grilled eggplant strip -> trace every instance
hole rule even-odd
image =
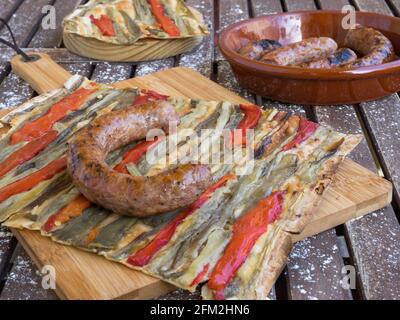
[[[105,210],[98,207],[92,207],[85,210],[83,214],[76,218],[71,220],[61,229],[54,231],[51,235],[54,240],[58,242],[76,246],[81,247],[87,247],[86,242],[87,237],[92,229],[99,225],[103,221],[108,218],[109,212],[105,211]]]
[[[30,190],[22,193],[21,194],[17,194],[0,203],[0,222],[4,221],[13,214],[18,212],[27,206],[32,202],[36,200],[42,193],[46,191],[49,185],[54,181],[60,177],[64,173],[60,173],[51,179],[43,181]]]
[[[90,248],[93,248],[105,250],[111,250],[116,248],[121,239],[125,237],[128,232],[137,221],[137,219],[132,217],[119,217],[119,218],[105,227],[101,229],[101,230],[94,240],[90,245]]]

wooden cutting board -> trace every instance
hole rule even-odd
[[[102,257],[70,247],[57,244],[46,238],[41,236],[38,232],[14,230],[12,231],[41,270],[44,265],[52,265],[56,271],[56,292],[61,299],[140,299],[155,298],[173,289],[173,286],[114,262],[108,261]],[[332,228],[352,219],[357,218],[388,205],[391,201],[392,195],[392,186],[389,182],[350,160],[346,160],[340,167],[333,184],[325,193],[322,201],[312,221],[302,233],[293,237],[294,242]],[[230,101],[237,103],[247,103],[244,99],[188,68],[174,68],[147,76],[128,80],[115,84],[116,87],[138,87],[154,90],[171,96]],[[19,56],[12,60],[13,70],[28,82],[40,94],[62,86],[71,75],[46,55],[40,54],[41,59],[35,62],[24,63]]]

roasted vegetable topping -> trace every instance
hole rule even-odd
[[[102,34],[105,36],[110,36],[112,37],[116,35],[114,27],[113,22],[109,16],[103,14],[99,19],[95,18],[92,14],[90,17],[91,20],[93,24],[97,26]]]
[[[262,200],[251,210],[236,221],[233,228],[233,234],[231,240],[226,248],[222,257],[217,263],[210,276],[208,284],[209,288],[215,290],[215,297],[218,299],[224,299],[224,290],[234,277],[237,271],[244,262],[261,235],[267,232],[268,226],[279,218],[281,212],[285,194],[284,192],[276,192]]]
[[[50,179],[58,173],[66,169],[67,165],[66,157],[63,157],[52,162],[45,167],[28,176],[23,178],[0,189],[0,202],[2,202],[14,195],[30,190],[42,181]]]
[[[254,129],[257,125],[260,119],[262,114],[262,110],[258,106],[252,105],[243,105],[243,104],[239,106],[242,112],[243,112],[245,116],[239,124],[237,129],[235,130],[240,130],[241,132],[242,140],[242,144],[246,146],[246,140],[247,130],[252,129]],[[234,146],[237,142],[234,141],[235,137],[234,133],[232,136],[232,142]]]
[[[190,286],[197,286],[204,278],[208,272],[210,265],[211,264],[206,264],[203,269],[196,277],[193,281]]]
[[[144,141],[140,143],[139,143],[132,149],[124,154],[123,159],[120,164],[119,164],[113,169],[121,173],[129,173],[127,168],[127,164],[134,164],[136,165],[142,157],[144,155],[150,150],[154,148],[157,144],[163,140],[157,137],[156,137],[154,141]]]
[[[50,232],[58,225],[63,224],[69,221],[69,220],[82,214],[84,210],[92,206],[92,203],[88,200],[82,195],[80,195],[57,213],[51,216],[47,221],[43,227],[43,231]]]
[[[165,95],[160,94],[151,90],[142,90],[143,95],[140,95],[136,97],[134,102],[133,105],[140,105],[153,101],[163,100],[167,100],[169,97]]]
[[[147,264],[156,253],[160,250],[167,244],[174,234],[177,228],[182,222],[184,219],[194,212],[199,208],[207,201],[208,201],[216,190],[224,185],[228,181],[236,177],[233,175],[229,174],[220,179],[216,184],[211,187],[205,192],[188,208],[182,212],[169,223],[161,230],[158,233],[152,241],[133,255],[129,257],[127,262],[135,266],[143,266]]]
[[[15,152],[13,153],[0,164],[0,177],[4,176],[7,173],[19,165],[29,160],[30,160],[47,147],[50,143],[56,139],[58,132],[54,130],[51,130],[41,137],[34,140],[30,142]]]
[[[302,117],[300,117],[300,121],[298,131],[296,135],[293,139],[292,141],[291,141],[282,148],[283,151],[287,151],[298,146],[300,144],[306,140],[316,131],[319,126],[319,125],[306,119]]]
[[[13,134],[11,138],[11,144],[15,144],[19,143],[23,141],[31,141],[38,138],[42,136],[51,130],[53,125],[58,121],[64,118],[70,111],[74,111],[80,108],[88,96],[89,96],[96,91],[93,89],[89,89],[81,88],[76,91],[70,95],[64,98],[59,102],[53,105],[50,109],[45,115],[34,121],[27,124],[21,129]]]
[[[180,36],[180,30],[173,20],[165,14],[165,10],[159,0],[148,0],[149,3],[151,7],[151,9],[157,21],[161,26],[163,30],[169,34],[171,36]]]

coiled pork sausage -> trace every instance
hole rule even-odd
[[[266,54],[261,57],[260,61],[267,63],[275,64],[283,66],[293,65],[308,62],[320,58],[328,56],[334,53],[337,49],[337,43],[333,39],[326,37],[319,37],[317,38],[310,38],[294,43],[284,46]]]
[[[322,58],[298,65],[300,67],[306,68],[327,69],[337,68],[346,66],[356,61],[357,57],[356,53],[352,50],[348,48],[343,48],[338,50],[330,56]]]
[[[74,184],[87,199],[119,214],[141,217],[149,216],[186,206],[194,202],[206,189],[211,183],[211,174],[208,166],[202,165],[186,164],[154,176],[138,177],[116,172],[106,164],[105,159],[108,153],[125,145],[132,141],[145,138],[149,130],[158,128],[167,131],[171,122],[177,123],[179,118],[174,108],[170,103],[164,101],[130,107],[112,112],[98,118],[78,133],[69,144],[68,157],[68,168]]]
[[[264,40],[252,41],[250,42],[244,46],[239,49],[238,52],[239,54],[248,58],[258,60],[261,56],[265,54],[281,47],[283,46],[277,41],[275,40],[266,39],[262,39]]]
[[[392,60],[394,56],[394,50],[392,44],[389,39],[380,32],[372,28],[360,26],[358,26],[354,29],[350,29],[347,34],[343,44],[364,56],[350,65],[353,67],[362,67],[380,64]]]

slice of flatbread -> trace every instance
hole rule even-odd
[[[206,283],[203,289],[203,298],[248,299],[265,299],[279,273],[284,266],[291,247],[290,234],[301,232],[309,221],[324,191],[332,180],[336,169],[347,154],[359,143],[361,136],[343,134],[311,122],[301,117],[273,109],[264,110],[254,106],[246,107],[227,102],[172,98],[136,88],[120,89],[94,83],[80,77],[73,77],[64,88],[36,98],[24,104],[2,118],[0,122],[10,129],[0,138],[0,169],[4,171],[0,178],[0,219],[6,226],[36,230],[57,242],[90,251],[193,292],[199,284]],[[33,175],[65,157],[68,142],[75,132],[97,117],[116,109],[124,108],[140,101],[166,99],[174,105],[181,119],[176,138],[166,137],[137,162],[128,166],[127,171],[136,175],[153,175],[183,163],[198,161],[209,164],[215,182],[223,181],[201,206],[142,219],[116,215],[85,200],[73,185],[64,167],[29,187],[16,192],[14,186],[22,181],[31,181]],[[32,157],[5,171],[5,164],[30,142],[25,140],[13,144],[13,135],[30,123],[45,116],[56,104],[74,94],[79,90],[87,95],[77,109],[67,113],[52,126],[58,137]],[[245,144],[237,144],[230,134],[250,121],[251,114],[245,112],[250,108],[259,118],[253,123],[252,132]],[[112,166],[118,164],[126,153],[138,143],[133,143],[111,153],[106,161]],[[176,142],[176,153],[164,152],[169,143]]]

